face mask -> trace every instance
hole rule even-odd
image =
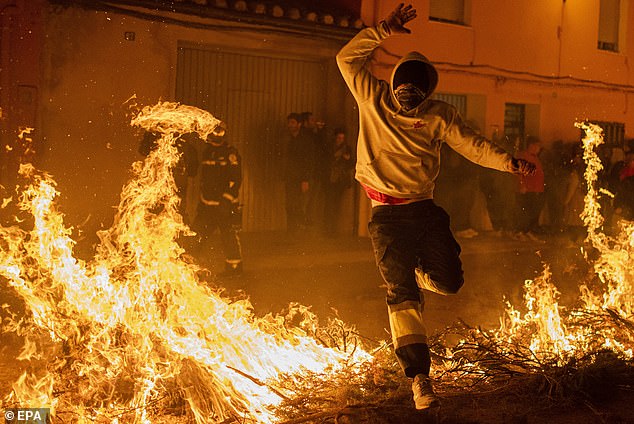
[[[417,87],[409,82],[405,84],[401,84],[395,91],[395,96],[398,102],[405,111],[411,110],[415,108],[421,104],[425,98],[425,94]]]

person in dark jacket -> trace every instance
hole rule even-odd
[[[619,184],[615,192],[614,204],[619,216],[627,220],[631,220],[634,219],[634,152],[628,152],[625,159],[624,164],[618,172]]]
[[[334,132],[334,142],[330,144],[326,158],[327,170],[327,174],[328,178],[325,185],[325,206],[324,211],[325,233],[328,236],[335,236],[343,196],[346,190],[352,186],[354,165],[354,159],[352,151],[346,140],[346,135],[345,130],[341,128],[337,128]]]
[[[301,129],[307,138],[312,138],[314,145],[314,168],[309,191],[306,220],[308,225],[313,225],[320,226],[325,215],[325,192],[328,181],[328,157],[329,153],[328,149],[329,145],[327,135],[327,130],[323,121],[316,119],[312,112],[307,111],[300,114],[301,118]]]
[[[238,198],[242,180],[242,166],[240,154],[236,148],[228,143],[225,136],[225,130],[215,134],[210,134],[207,138],[201,156],[200,195],[195,228],[205,243],[217,229],[220,233],[221,243],[225,258],[225,270],[218,276],[223,277],[239,276],[243,270],[241,247],[239,233],[241,226],[241,206]]]
[[[287,118],[287,126],[289,133],[287,141],[285,161],[286,212],[287,216],[287,228],[289,233],[293,234],[304,228],[307,223],[307,210],[310,188],[310,183],[314,175],[315,145],[312,137],[302,130],[302,116],[297,113],[290,113]]]

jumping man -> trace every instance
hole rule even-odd
[[[403,26],[416,17],[415,8],[401,4],[387,17],[376,26],[363,29],[337,54],[337,62],[342,75],[358,104],[360,125],[357,151],[356,178],[364,188],[373,206],[369,230],[379,271],[387,286],[387,302],[391,332],[396,356],[406,376],[413,379],[412,386],[416,408],[421,410],[440,405],[429,378],[431,359],[422,317],[423,289],[446,295],[457,293],[464,281],[459,246],[451,233],[448,214],[433,202],[434,183],[439,171],[441,146],[443,142],[471,161],[482,166],[522,175],[534,173],[534,164],[514,158],[488,139],[478,134],[464,123],[454,106],[430,98],[437,84],[438,74],[431,62],[419,52],[410,52],[395,65],[389,82],[377,79],[369,70],[370,56],[383,40],[394,34],[412,32]]]

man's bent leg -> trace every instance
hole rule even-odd
[[[427,231],[417,242],[418,265],[416,269],[416,279],[418,286],[422,289],[445,295],[456,294],[464,283],[462,264],[460,258],[461,249],[450,229],[449,216],[441,207],[435,206],[429,209],[427,217]]]

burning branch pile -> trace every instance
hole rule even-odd
[[[57,194],[53,178],[24,164],[20,172],[26,183],[18,207],[33,216],[33,228],[0,227],[0,277],[7,280],[25,302],[29,315],[6,320],[2,329],[21,335],[26,342],[18,359],[31,361],[32,367],[14,383],[11,395],[2,403],[5,407],[30,405],[49,406],[58,418],[70,421],[125,422],[152,422],[159,413],[176,406],[197,422],[272,422],[272,409],[286,395],[269,384],[282,373],[295,378],[306,372],[326,376],[353,362],[370,358],[360,347],[344,351],[323,346],[303,328],[287,325],[291,320],[283,316],[255,317],[248,300],[230,301],[197,280],[199,268],[182,258],[184,251],[175,240],[189,231],[178,212],[179,200],[171,170],[180,157],[176,144],[178,136],[194,132],[204,139],[221,122],[203,110],[170,102],[144,108],[133,120],[132,124],[163,135],[146,160],[133,165],[133,177],[124,187],[112,228],[99,233],[100,242],[93,260],[85,262],[74,257],[72,229],[64,226],[63,215],[54,207]]]
[[[597,173],[602,166],[594,150],[602,141],[600,128],[594,125],[578,124],[587,132],[583,141],[587,188],[583,218],[588,231],[585,249],[586,259],[592,262],[594,272],[581,285],[578,303],[570,311],[559,305],[560,294],[547,264],[539,278],[525,281],[523,313],[508,302],[499,329],[486,330],[459,322],[432,337],[433,367],[434,377],[439,383],[436,388],[448,399],[467,393],[471,396],[487,396],[495,394],[498,403],[505,394],[516,400],[522,397],[526,405],[544,409],[553,404],[563,405],[610,398],[618,388],[630,388],[634,377],[633,351],[634,345],[633,287],[634,253],[634,223],[621,222],[621,233],[612,238],[601,232],[603,221],[598,200]],[[350,375],[336,382],[336,390],[331,387],[311,387],[310,391],[320,395],[309,397],[296,397],[290,404],[300,411],[290,422],[304,422],[298,417],[328,411],[331,418],[344,413],[354,414],[362,422],[390,422],[390,418],[403,418],[402,408],[390,409],[391,405],[409,403],[409,387],[390,355],[375,354],[374,362],[367,365],[364,375]],[[351,412],[350,405],[363,408],[362,419],[358,412]],[[335,401],[343,392],[346,399],[335,406]]]
[[[559,292],[551,280],[550,268],[546,265],[541,277],[524,282],[524,315],[507,302],[506,312],[498,329],[487,331],[460,323],[438,335],[434,348],[440,368],[437,378],[443,382],[444,390],[463,390],[466,386],[476,391],[503,390],[525,389],[532,384],[543,396],[543,400],[561,400],[586,397],[601,391],[604,397],[619,385],[629,385],[634,375],[633,359],[634,339],[633,293],[634,247],[634,223],[622,221],[620,234],[612,238],[601,232],[603,221],[598,200],[597,175],[602,166],[594,150],[602,142],[601,129],[596,125],[578,124],[587,133],[583,140],[587,190],[582,217],[588,231],[586,242],[586,260],[592,255],[594,272],[580,287],[579,300],[574,308],[567,310],[559,305]],[[456,337],[463,338],[456,346],[446,340]]]
[[[271,422],[283,419],[293,423],[332,419],[351,414],[369,422],[388,422],[393,411],[403,411],[403,404],[410,401],[409,383],[401,374],[388,346],[379,346],[371,356],[365,351],[356,332],[335,317],[322,328],[308,308],[291,304],[287,314],[256,317],[248,300],[230,300],[198,280],[200,268],[183,258],[183,250],[176,240],[190,231],[177,211],[179,200],[171,170],[180,157],[176,144],[180,136],[195,132],[204,140],[221,122],[203,110],[173,103],[161,103],[142,109],[131,124],[163,135],[145,161],[133,164],[133,177],[124,187],[113,226],[99,233],[100,243],[92,260],[85,263],[74,255],[73,229],[64,225],[63,215],[55,208],[56,184],[50,176],[24,164],[19,172],[25,181],[18,207],[32,218],[32,229],[0,226],[0,275],[19,295],[27,306],[27,316],[13,316],[2,323],[3,331],[20,335],[25,343],[18,359],[31,362],[29,369],[17,380],[3,406],[37,405],[50,407],[60,420],[74,422],[161,422],[161,415],[172,413],[197,422]],[[591,390],[595,375],[632,378],[634,332],[632,288],[634,223],[623,223],[621,234],[613,239],[600,232],[602,221],[595,182],[600,163],[593,150],[602,140],[596,126],[582,125],[587,134],[584,140],[588,193],[583,217],[588,229],[588,246],[594,257],[594,277],[583,284],[578,307],[568,311],[558,305],[559,294],[546,267],[542,276],[525,284],[525,314],[508,304],[499,329],[484,330],[461,323],[434,337],[435,378],[443,383],[439,391],[449,394],[469,389],[472,393],[507,388],[520,381],[531,382],[550,398]],[[457,335],[462,339],[457,345],[448,341]]]

